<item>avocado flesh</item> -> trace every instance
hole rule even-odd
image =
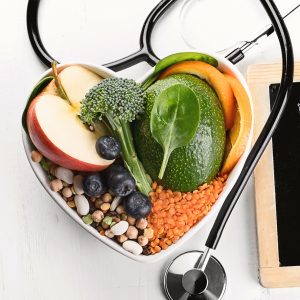
[[[158,81],[146,90],[147,100],[146,110],[139,120],[135,121],[133,125],[133,132],[134,140],[138,156],[147,172],[153,180],[157,181],[165,187],[177,191],[185,192],[194,190],[200,185],[213,179],[217,174],[220,169],[222,162],[225,148],[226,136],[224,117],[221,105],[217,96],[213,89],[204,81],[192,75],[184,74],[177,74]],[[150,118],[152,107],[157,96],[166,89],[179,83],[183,84],[192,89],[197,96],[201,112],[200,121],[196,135],[188,145],[174,150],[171,154],[164,176],[162,180],[158,180],[158,175],[163,158],[163,148],[153,139],[150,129]]]

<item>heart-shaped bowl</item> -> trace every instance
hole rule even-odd
[[[28,160],[36,176],[42,185],[54,201],[74,220],[88,232],[97,239],[116,251],[133,260],[144,263],[148,263],[157,261],[171,254],[195,234],[201,230],[205,223],[213,218],[219,210],[228,194],[232,188],[240,174],[247,156],[250,152],[253,133],[253,105],[250,92],[246,82],[242,75],[236,67],[226,59],[217,54],[213,53],[214,54],[209,54],[217,59],[219,63],[218,69],[223,72],[232,75],[239,80],[245,89],[249,97],[251,103],[252,119],[252,126],[248,142],[245,150],[239,161],[229,175],[224,188],[215,204],[213,206],[210,212],[199,222],[194,226],[175,243],[166,249],[156,254],[147,256],[145,255],[135,255],[123,249],[121,245],[110,239],[105,236],[100,235],[98,231],[91,226],[85,224],[75,210],[71,209],[59,193],[53,192],[50,188],[47,176],[41,165],[33,162],[31,158],[31,153],[35,148],[25,130],[22,130],[22,137],[25,150]],[[98,74],[103,78],[112,77],[118,77],[118,74],[102,66],[98,66],[93,64],[82,62],[71,62],[58,65],[58,71],[59,71],[71,65],[79,65],[88,69]],[[51,74],[52,70],[48,68],[37,80],[35,84],[45,77]],[[141,78],[136,81],[142,82],[152,74],[153,70],[152,68]]]

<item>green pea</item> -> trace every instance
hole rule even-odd
[[[103,219],[102,223],[104,223],[109,226],[110,226],[113,220],[112,217],[108,216],[107,216]]]
[[[92,224],[93,222],[91,214],[89,214],[87,215],[82,217],[83,222],[88,225]]]

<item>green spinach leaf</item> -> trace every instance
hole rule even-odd
[[[53,76],[49,76],[44,78],[34,87],[34,88],[29,97],[25,108],[22,115],[22,125],[27,134],[28,132],[26,119],[27,115],[27,112],[32,101],[54,78]]]
[[[177,84],[164,90],[155,100],[150,119],[150,127],[153,138],[163,147],[164,155],[158,178],[162,180],[171,152],[177,148],[187,145],[195,136],[200,120],[200,109],[198,100],[194,92],[188,87],[182,84]]]
[[[202,61],[207,63],[215,67],[219,66],[218,65],[218,61],[213,57],[209,55],[201,53],[195,52],[182,52],[180,53],[176,53],[168,56],[159,61],[156,65],[154,69],[154,72],[144,81],[142,85],[145,90],[156,81],[162,71],[166,69],[172,65],[183,61]]]

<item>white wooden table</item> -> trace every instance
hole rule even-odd
[[[0,135],[1,139],[0,156],[1,175],[0,186],[0,300],[37,300],[70,299],[75,300],[110,299],[158,300],[165,299],[161,287],[161,272],[167,261],[146,265],[133,262],[112,251],[94,239],[62,212],[41,187],[30,168],[25,156],[21,140],[20,118],[27,95],[34,81],[45,68],[38,60],[31,48],[25,26],[26,0],[1,0],[0,5],[0,30],[1,34],[0,51],[0,86],[1,104]],[[46,45],[54,56],[61,61],[72,60],[83,60],[102,63],[128,54],[138,48],[138,36],[140,28],[146,15],[159,0],[88,0],[42,0],[40,18],[41,33]],[[258,271],[253,185],[250,181],[227,226],[219,246],[215,254],[225,267],[228,277],[228,287],[224,300],[263,300],[300,299],[300,288],[271,290],[262,288],[258,282]],[[258,0],[198,0],[192,13],[185,23],[186,35],[189,42],[205,48],[208,44],[216,51],[238,39],[246,39],[269,23]],[[179,2],[154,32],[153,40],[154,48],[161,57],[175,51],[189,49],[179,35],[178,8],[183,1]],[[279,48],[274,36],[250,53],[239,67],[244,74],[248,64],[279,61],[280,57]],[[294,44],[295,56],[300,60],[300,10],[287,21]],[[210,223],[180,250],[202,249],[212,223]],[[142,64],[123,74],[138,77],[149,68],[147,64]],[[283,13],[298,1],[276,0]]]

